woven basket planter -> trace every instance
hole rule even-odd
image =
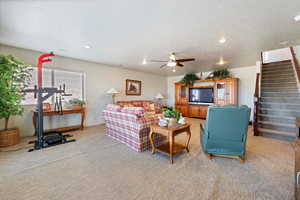
[[[20,141],[19,129],[7,129],[9,130],[4,130],[0,131],[0,147],[6,147],[18,144]]]

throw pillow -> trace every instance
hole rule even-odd
[[[123,107],[121,111],[121,112],[130,114],[134,114],[138,116],[144,116],[145,111],[144,108],[140,107]]]
[[[148,110],[155,111],[155,104],[153,103],[151,103],[149,107],[151,108]]]
[[[121,110],[121,106],[113,104],[109,104],[106,106],[106,110],[117,112],[120,112]]]

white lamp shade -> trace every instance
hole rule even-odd
[[[158,93],[155,98],[158,99],[163,99],[165,97],[160,93]]]
[[[112,88],[108,90],[107,93],[108,94],[118,94],[119,92],[114,88]]]

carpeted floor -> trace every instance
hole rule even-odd
[[[153,155],[149,152],[138,153],[132,150],[125,145],[113,140],[105,135],[103,126],[87,128],[84,132],[76,132],[77,142],[29,153],[26,149],[10,152],[0,152],[0,200],[7,200],[129,200],[150,199],[157,200],[176,199],[189,200],[224,199],[228,200],[255,199],[276,199],[280,200],[293,199],[294,191],[293,180],[294,156],[292,143],[260,137],[253,137],[250,129],[247,147],[247,163],[241,164],[237,159],[216,158],[209,160],[202,151],[199,144],[199,126],[200,120],[194,119],[188,119],[192,124],[192,137],[189,154],[184,153],[175,157],[173,166],[170,164],[168,158],[161,154]],[[180,136],[175,140],[184,142],[185,136]]]

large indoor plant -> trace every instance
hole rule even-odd
[[[194,81],[199,80],[201,79],[195,74],[191,73],[192,74],[187,74],[182,78],[180,82],[184,84],[185,86],[192,85]]]
[[[19,115],[23,114],[24,110],[23,105],[22,107],[21,102],[24,98],[24,93],[21,91],[26,87],[27,87],[29,82],[31,78],[31,73],[30,73],[32,69],[22,62],[18,60],[12,56],[6,56],[0,55],[0,119],[4,119],[4,129],[0,131],[0,147],[3,147],[13,145],[19,142],[20,138],[19,134],[19,130],[16,128],[8,128],[9,120],[11,116]]]

